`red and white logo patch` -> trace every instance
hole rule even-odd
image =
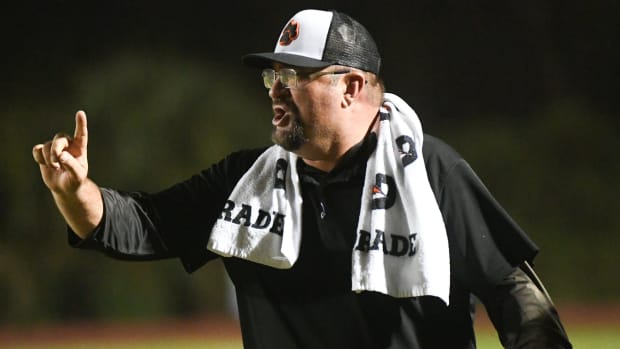
[[[322,58],[331,22],[333,16],[332,12],[315,10],[304,10],[299,12],[289,20],[282,30],[273,53],[283,53],[297,55],[319,60],[323,59]]]
[[[279,39],[279,45],[283,46],[287,46],[291,44],[293,41],[299,37],[299,28],[300,26],[298,22],[294,19],[293,18],[286,26],[283,30],[281,35]]]

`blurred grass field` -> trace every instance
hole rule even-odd
[[[616,349],[620,348],[620,332],[618,328],[610,325],[605,327],[577,326],[567,326],[567,330],[569,337],[574,349]],[[483,331],[478,331],[478,349],[499,349],[503,348],[500,343],[495,332],[490,329]]]
[[[172,320],[153,323],[101,323],[41,326],[34,328],[0,328],[0,348],[7,349],[104,349],[166,349],[170,348],[181,349],[242,349],[239,329],[236,319],[209,318],[197,320]],[[574,348],[620,349],[620,305],[602,305],[597,307],[583,306],[564,310],[560,314]],[[478,349],[502,349],[495,331],[482,311],[477,315],[476,328]]]
[[[220,338],[214,340],[194,338],[184,338],[180,337],[161,339],[154,338],[139,340],[135,339],[121,340],[112,340],[104,342],[98,341],[90,341],[83,338],[73,342],[68,338],[66,342],[48,343],[13,343],[1,348],[20,349],[81,349],[85,348],[94,349],[167,349],[171,348],[180,349],[243,349],[239,338],[233,337],[228,339]],[[595,327],[586,326],[582,327],[567,327],[574,348],[580,348],[615,349],[620,348],[620,331],[614,326],[602,327]],[[478,332],[478,349],[502,349],[494,331],[486,329]]]

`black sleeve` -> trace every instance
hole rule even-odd
[[[554,306],[541,284],[537,286],[532,279],[518,267],[532,261],[539,250],[536,246],[493,197],[468,164],[461,158],[455,157],[441,165],[444,166],[440,176],[431,181],[437,189],[436,193],[446,226],[450,246],[451,270],[453,281],[461,285],[475,295],[483,302],[504,346],[508,348],[572,348]],[[441,167],[434,163],[436,170]]]
[[[505,348],[518,348],[522,349],[530,348],[565,349],[573,348],[572,347],[553,302],[529,265],[525,262],[502,280],[493,294],[483,301],[488,314],[498,333],[501,342]]]
[[[81,240],[68,226],[69,244],[74,247],[100,251],[114,258],[128,260],[152,260],[173,257],[172,252],[159,235],[157,224],[151,219],[152,213],[140,203],[147,195],[140,193],[126,193],[106,188],[100,188],[104,205],[104,213],[101,221],[88,238]]]
[[[523,261],[532,261],[538,251],[537,247],[497,202],[471,168],[464,160],[460,159],[454,163],[443,178],[442,184],[438,197],[449,239],[452,270],[456,279],[477,296],[482,297],[493,290],[497,285]]]
[[[81,240],[69,230],[69,243],[75,247],[97,250],[115,258],[130,260],[150,260],[174,257],[180,258],[186,271],[192,272],[218,256],[205,249],[211,229],[233,187],[262,151],[262,149],[233,153],[218,163],[185,181],[154,194],[139,192],[124,192],[105,188],[101,189],[104,202],[104,215],[101,223],[87,239]]]

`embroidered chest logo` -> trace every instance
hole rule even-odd
[[[293,19],[286,26],[283,30],[281,35],[279,39],[279,45],[283,46],[287,46],[291,44],[293,41],[299,37],[299,28],[300,26],[297,21]]]

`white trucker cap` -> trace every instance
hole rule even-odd
[[[294,15],[282,29],[273,52],[256,53],[245,55],[242,59],[243,63],[249,66],[260,68],[271,66],[275,62],[298,67],[321,68],[331,65],[339,65],[351,67],[374,73],[378,75],[380,70],[381,60],[375,41],[365,27],[349,16],[340,12],[315,10],[310,9],[301,11]]]

